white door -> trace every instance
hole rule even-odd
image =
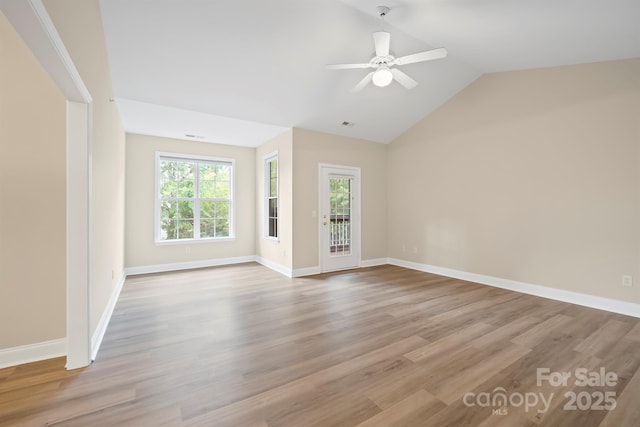
[[[360,263],[360,170],[356,168],[320,165],[320,174],[320,266],[322,272],[358,267]]]

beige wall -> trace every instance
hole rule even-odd
[[[66,336],[66,143],[66,100],[19,37],[4,15],[0,11],[0,223],[2,227],[0,242],[0,341],[0,349],[8,348],[62,338]]]
[[[93,99],[92,164],[92,195],[91,202],[92,218],[90,258],[91,292],[91,330],[94,331],[115,288],[123,272],[124,264],[124,169],[125,139],[124,132],[115,103],[108,100],[112,97],[111,82],[99,5],[99,0],[45,0],[45,6],[71,57]]]
[[[293,197],[294,201],[293,212],[293,261],[294,269],[314,267],[319,266],[318,218],[312,217],[312,211],[318,211],[318,184],[319,164],[323,163],[361,168],[362,260],[368,260],[386,257],[387,236],[386,229],[386,187],[387,175],[386,164],[387,146],[364,140],[294,128],[293,133]]]
[[[288,269],[293,269],[293,174],[293,131],[289,130],[264,144],[256,149],[256,255]],[[265,205],[264,196],[265,192],[264,173],[264,157],[276,151],[278,152],[278,158],[279,174],[278,241],[264,238],[265,234]]]
[[[638,303],[640,293],[640,60],[630,60],[485,75],[392,143],[389,149],[389,256],[422,263]],[[634,288],[621,287],[621,274],[632,274],[635,280]]]
[[[126,155],[127,162],[126,201],[126,267],[136,267],[178,263],[255,255],[255,149],[249,148],[132,134],[127,134]],[[235,224],[236,238],[231,241],[154,245],[155,155],[156,151],[228,158],[235,158]]]

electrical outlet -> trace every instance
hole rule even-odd
[[[627,287],[632,287],[633,285],[633,279],[631,275],[623,275],[622,278],[622,286]]]
[[[418,248],[414,246],[413,249],[413,253],[416,254],[418,253]]]

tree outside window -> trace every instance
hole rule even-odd
[[[232,192],[233,162],[212,159],[180,157],[173,155],[158,155],[158,205],[159,217],[157,233],[157,241],[176,241],[188,239],[211,239],[228,238],[233,236],[233,207]]]

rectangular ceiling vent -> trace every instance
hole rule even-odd
[[[201,135],[189,134],[185,134],[186,137],[196,139],[205,139],[206,137]]]

